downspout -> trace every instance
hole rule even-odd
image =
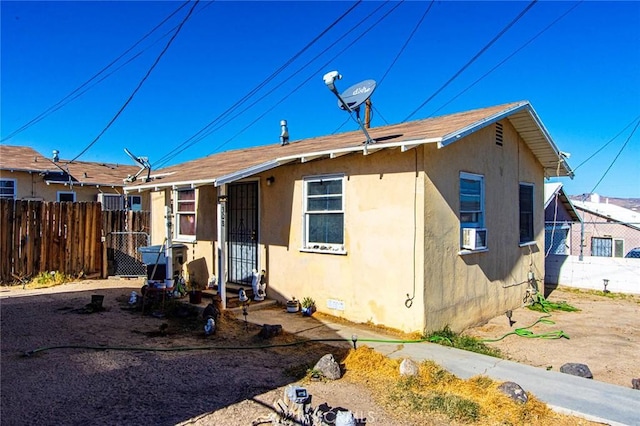
[[[226,255],[225,251],[226,243],[226,204],[227,200],[226,191],[226,185],[217,187],[217,234],[218,256],[218,294],[221,299],[221,308],[226,310],[226,280],[225,259]]]

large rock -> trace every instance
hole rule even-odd
[[[403,360],[400,365],[399,370],[401,376],[417,376],[419,372],[419,367],[417,363],[412,360],[407,358],[408,359],[403,359]]]
[[[514,382],[503,382],[498,388],[501,392],[505,394],[515,401],[523,404],[528,401],[528,397],[525,392],[520,385]]]
[[[640,378],[635,378],[631,380],[632,384],[632,388],[636,390],[640,390]]]
[[[314,369],[320,372],[324,378],[331,380],[335,380],[340,379],[341,375],[340,365],[336,362],[332,354],[326,354],[315,364]]]
[[[578,363],[566,363],[560,367],[560,372],[586,378],[593,379],[593,376],[588,366],[584,364]]]

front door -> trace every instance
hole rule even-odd
[[[258,182],[231,183],[228,188],[228,233],[227,237],[228,245],[228,282],[251,285],[253,269],[258,269],[257,249],[258,241]]]

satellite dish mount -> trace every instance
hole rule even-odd
[[[150,180],[150,176],[151,166],[149,162],[147,157],[138,157],[133,154],[126,148],[124,148],[125,153],[135,162],[139,164],[142,168],[134,175],[128,175],[128,177],[124,179],[124,183],[131,183],[136,181],[139,175],[146,170],[148,175],[144,178],[144,182],[148,182]]]
[[[366,154],[366,146],[376,142],[372,140],[360,118],[360,106],[369,99],[376,87],[376,82],[373,80],[365,80],[350,87],[340,95],[335,85],[335,81],[343,78],[337,71],[332,71],[324,75],[323,80],[329,89],[338,99],[338,106],[349,113],[355,112],[357,121],[366,138],[365,147]]]

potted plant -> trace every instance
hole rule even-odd
[[[293,299],[287,301],[286,304],[286,308],[288,313],[294,313],[299,311],[300,305],[298,300],[294,297],[293,298]]]
[[[302,304],[302,314],[305,316],[311,316],[315,310],[315,300],[310,297],[305,297],[302,301],[301,306]]]
[[[190,277],[189,284],[190,289],[189,292],[189,302],[193,304],[200,304],[202,301],[202,286],[192,277]]]

